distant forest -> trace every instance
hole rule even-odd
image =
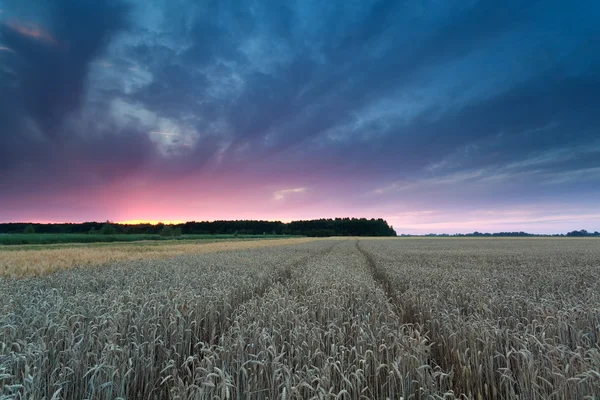
[[[171,225],[175,229],[180,230],[181,234],[208,234],[271,235],[298,235],[314,237],[341,236],[397,236],[394,230],[384,219],[348,218],[304,220],[285,223],[278,221],[258,221],[252,220],[199,222],[195,221]],[[166,225],[160,224],[155,225],[145,224],[129,225],[104,222],[87,222],[83,223],[42,224],[30,223],[0,223],[0,233],[44,233],[53,234],[82,233],[139,234],[161,234]],[[111,229],[106,229],[109,224]]]
[[[27,233],[50,234],[135,234],[139,235],[158,234],[164,234],[166,227],[178,233],[174,235],[198,234],[215,235],[297,235],[313,237],[342,236],[397,236],[396,230],[383,219],[349,218],[305,220],[289,222],[252,220],[188,222],[180,224],[169,225],[159,224],[119,224],[108,222],[65,223],[49,224],[27,223],[0,223],[0,234],[16,234]],[[556,237],[600,237],[600,231],[590,232],[586,230],[576,230],[563,234],[535,234],[524,232],[508,232],[486,233],[477,232],[462,234],[437,234],[433,233],[422,235],[403,234],[397,235],[403,237]]]

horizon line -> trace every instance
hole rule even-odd
[[[169,225],[174,226],[189,223],[200,223],[205,222],[209,223],[220,222],[238,222],[242,221],[251,222],[278,222],[284,224],[288,224],[293,222],[322,220],[349,219],[362,219],[373,220],[382,219],[387,224],[392,227],[385,218],[349,217],[333,217],[327,218],[323,218],[284,220],[252,219],[225,219],[203,220],[128,220],[115,222],[110,220],[102,221],[62,222],[49,221],[39,222],[0,222],[0,225],[11,224],[18,224],[23,225],[27,224],[46,225],[75,225],[88,224],[92,223],[97,224],[107,223],[117,225],[127,225],[131,226],[142,225],[149,225],[153,226],[160,225]],[[600,230],[573,229],[566,232],[542,233],[529,232],[520,230],[518,231],[486,231],[479,229],[463,233],[457,232],[452,233],[446,232],[406,233],[397,232],[395,227],[396,236],[420,236],[418,237],[433,236],[484,235],[516,234],[519,233],[526,235],[539,236],[549,236],[566,235],[567,233],[584,231],[592,235],[597,234]]]

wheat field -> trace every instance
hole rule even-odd
[[[600,241],[591,239],[355,239],[317,240],[212,252],[118,259],[96,265],[73,263],[42,276],[0,277],[0,399],[599,399],[600,391]]]
[[[110,263],[146,259],[163,259],[185,254],[200,254],[224,251],[239,250],[304,243],[315,240],[310,238],[289,238],[285,239],[247,240],[222,240],[211,242],[201,242],[195,241],[173,242],[150,241],[129,243],[52,245],[42,246],[33,245],[15,246],[0,248],[0,276],[11,277],[40,276],[59,271],[76,267],[105,265]]]

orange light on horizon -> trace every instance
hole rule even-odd
[[[127,220],[125,221],[121,221],[117,222],[117,224],[126,225],[136,225],[143,224],[156,225],[160,224],[169,225],[181,224],[186,222],[188,221],[180,220]]]

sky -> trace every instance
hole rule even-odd
[[[517,231],[552,233],[579,229],[600,230],[600,4],[596,0],[566,1],[479,0],[443,1],[362,0],[358,1],[194,0],[0,0],[0,222],[60,222],[153,220],[168,221],[231,219],[295,220],[328,217],[384,217],[400,234]]]

